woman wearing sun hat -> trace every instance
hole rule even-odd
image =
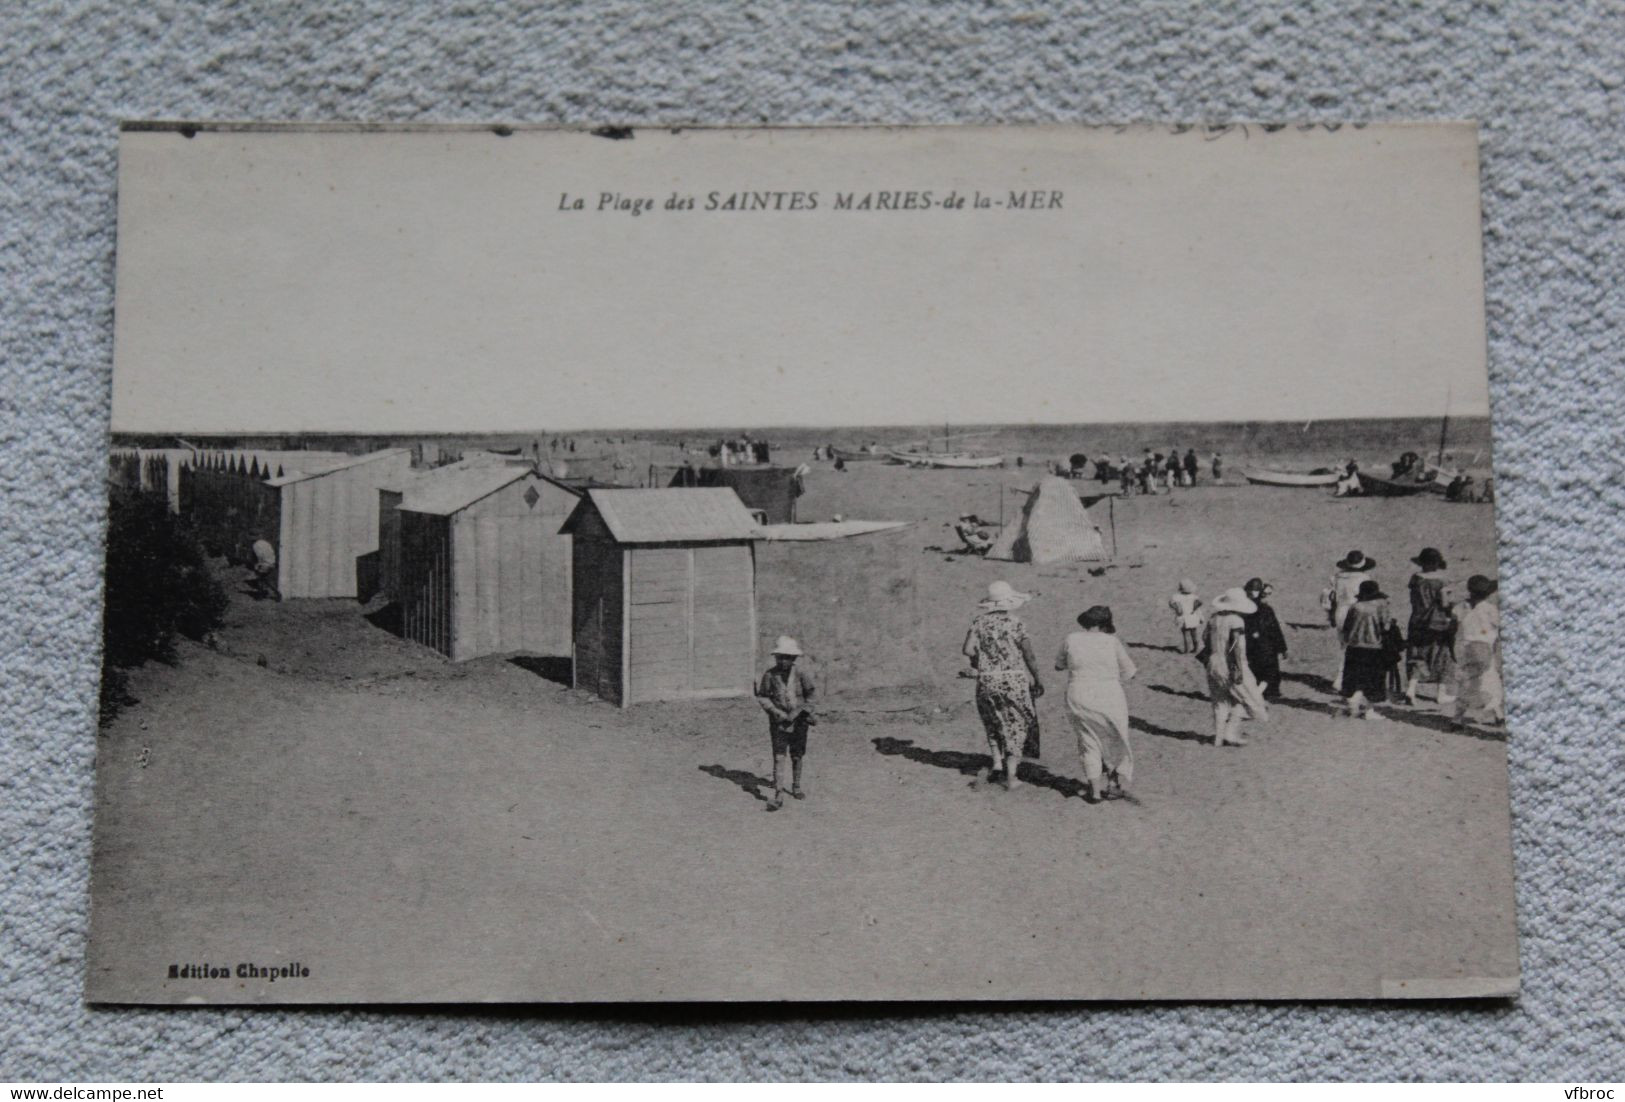
[[[1436,698],[1441,705],[1449,704],[1456,622],[1447,594],[1446,561],[1437,548],[1427,547],[1411,560],[1419,569],[1409,580],[1410,613],[1406,635],[1407,649],[1405,698],[1410,705],[1416,706],[1418,690],[1426,683],[1436,686]]]
[[[963,642],[962,653],[969,658],[976,675],[976,703],[993,759],[988,778],[990,782],[1002,773],[1006,790],[1017,786],[1017,769],[1021,756],[1038,757],[1038,720],[1034,700],[1044,692],[1030,639],[1023,623],[1013,613],[1032,599],[1032,595],[1016,591],[1007,581],[992,582]]]
[[[1267,704],[1246,660],[1246,631],[1244,617],[1256,611],[1254,603],[1240,587],[1225,591],[1210,602],[1204,649],[1198,656],[1205,661],[1215,726],[1214,745],[1246,745],[1240,734],[1240,724],[1247,719],[1267,720]]]
[[[1122,683],[1136,676],[1137,668],[1116,634],[1111,611],[1107,606],[1093,606],[1076,618],[1081,630],[1068,635],[1061,648],[1054,667],[1069,674],[1065,704],[1077,739],[1085,777],[1086,799],[1092,803],[1100,800],[1103,778],[1123,794],[1132,782],[1133,758],[1128,738],[1129,716]]]

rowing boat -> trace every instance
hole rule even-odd
[[[1321,468],[1306,472],[1281,471],[1268,469],[1255,469],[1242,471],[1248,482],[1261,485],[1296,487],[1322,487],[1334,485],[1339,479],[1338,473],[1332,469]]]
[[[890,456],[894,461],[917,468],[962,469],[982,469],[1002,466],[1004,462],[1004,455],[984,456],[938,453],[917,453],[893,451]]]
[[[883,451],[874,451],[870,452],[854,451],[832,447],[830,451],[833,458],[840,459],[847,463],[863,461],[875,461],[889,459],[889,454]]]
[[[1440,480],[1417,481],[1412,479],[1395,479],[1374,475],[1362,471],[1357,473],[1360,481],[1362,493],[1368,496],[1381,496],[1386,497],[1409,496],[1428,493],[1440,495],[1444,495],[1448,488],[1448,483]]]

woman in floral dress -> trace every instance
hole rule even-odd
[[[976,703],[992,755],[989,782],[1002,775],[1006,790],[1017,786],[1017,769],[1021,756],[1039,756],[1039,731],[1035,700],[1044,693],[1033,648],[1023,623],[1012,613],[1030,600],[1032,595],[1018,592],[1007,581],[992,582],[961,648],[974,669],[976,680]]]

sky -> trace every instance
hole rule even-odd
[[[627,141],[556,129],[280,130],[128,131],[121,136],[112,428],[124,432],[477,432],[710,426],[1316,419],[1488,413],[1475,132],[1469,124],[1176,132],[1159,127],[638,131]]]

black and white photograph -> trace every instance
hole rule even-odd
[[[105,616],[86,999],[121,1004],[792,1002],[1507,998],[1519,991],[1476,132],[1471,123],[665,129],[128,123],[120,134]]]

